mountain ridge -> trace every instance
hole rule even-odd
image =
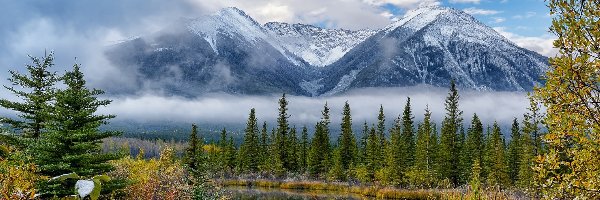
[[[208,15],[181,23],[185,28],[171,28],[187,30],[160,35],[151,39],[137,38],[138,49],[126,48],[134,44],[133,40],[119,44],[107,52],[113,63],[119,66],[133,68],[140,83],[138,90],[150,88],[166,90],[167,95],[199,96],[207,92],[223,92],[237,94],[287,93],[306,96],[335,95],[353,88],[376,87],[401,87],[419,84],[427,84],[446,87],[450,79],[455,79],[460,87],[479,90],[528,91],[536,85],[543,84],[542,77],[547,67],[547,58],[518,46],[495,31],[462,11],[446,7],[428,6],[409,11],[399,20],[379,30],[359,30],[327,29],[305,24],[292,24],[280,22],[269,22],[262,25],[238,8],[225,8],[212,15]]]

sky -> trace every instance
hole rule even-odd
[[[67,69],[74,63],[80,63],[91,87],[99,86],[101,82],[125,85],[131,81],[120,74],[124,73],[109,63],[104,56],[102,49],[121,41],[157,32],[179,18],[193,18],[213,13],[222,8],[229,7],[238,7],[260,23],[274,21],[310,24],[326,28],[361,29],[380,29],[402,17],[405,12],[418,6],[435,4],[459,9],[471,14],[481,22],[491,27],[518,45],[548,56],[556,55],[556,51],[552,47],[552,40],[556,37],[548,32],[551,17],[543,0],[175,0],[169,1],[155,0],[20,0],[0,0],[0,74],[0,85],[7,85],[8,70],[23,70],[24,65],[30,63],[28,55],[39,57],[50,51],[55,53],[56,70],[63,71]],[[215,113],[231,113],[240,110],[249,110],[251,106],[263,107],[267,113],[277,98],[236,97],[234,101],[224,101],[221,95],[191,101],[183,99],[161,97],[150,94],[143,96],[116,99],[107,112],[115,111],[122,116],[159,116],[181,117],[186,108],[180,105],[193,106],[198,109],[209,108],[224,108],[211,111]],[[317,120],[319,112],[317,108],[326,101],[336,102],[334,107],[341,109],[344,101],[349,99],[356,105],[365,105],[362,119],[367,119],[374,107],[383,104],[391,105],[393,113],[400,112],[399,102],[403,102],[407,94],[397,95],[392,98],[381,92],[377,92],[367,99],[360,95],[348,96],[343,98],[319,99],[308,100],[301,97],[296,98],[304,107],[297,108],[300,121]],[[488,121],[500,118],[504,121],[508,121],[525,109],[526,99],[524,94],[491,93],[486,95],[473,95],[465,97],[465,101],[470,102],[466,107],[480,108],[486,102],[494,102],[488,107],[515,105],[501,116],[496,113],[489,113]],[[432,105],[437,113],[443,113],[442,100],[445,93],[438,92],[423,96],[416,110],[422,111],[427,103]],[[154,112],[148,114],[148,107],[138,106],[143,104],[160,106],[162,111],[171,112],[172,116]],[[208,120],[218,120],[232,116],[225,114],[218,116],[201,118]],[[14,98],[5,90],[0,90],[0,98]],[[242,107],[235,107],[244,99],[253,99],[257,101],[246,102]],[[235,119],[244,119],[246,112],[241,112]],[[184,115],[190,118],[200,118],[195,115]]]

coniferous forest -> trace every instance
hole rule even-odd
[[[3,116],[0,138],[0,199],[231,199],[227,187],[240,186],[303,190],[334,191],[370,197],[396,199],[600,199],[600,96],[599,4],[595,1],[571,1],[549,0],[550,13],[554,16],[551,31],[559,37],[554,43],[561,54],[551,59],[544,85],[537,87],[530,95],[527,111],[513,120],[510,128],[502,128],[498,123],[484,124],[477,113],[465,114],[460,110],[461,94],[455,82],[451,81],[444,103],[445,113],[434,113],[428,108],[413,108],[410,98],[397,100],[404,108],[402,113],[386,113],[384,106],[372,111],[378,116],[370,122],[354,122],[351,102],[344,103],[340,124],[332,123],[330,108],[325,101],[319,119],[311,127],[295,125],[289,121],[289,97],[284,94],[272,106],[278,106],[277,120],[272,125],[257,118],[258,109],[250,108],[241,140],[235,141],[233,131],[223,127],[218,140],[207,141],[201,127],[192,123],[188,141],[181,142],[162,142],[123,138],[121,132],[100,129],[117,116],[97,114],[99,109],[112,104],[102,90],[89,88],[79,63],[63,74],[54,71],[54,53],[49,53],[40,58],[30,57],[31,62],[21,71],[9,71],[8,81],[12,84],[3,86],[14,98],[0,100],[0,106],[16,113],[16,117]],[[147,152],[138,144],[151,144],[161,152]],[[441,122],[433,121],[435,115],[443,116]],[[392,123],[386,121],[390,116],[396,117]]]

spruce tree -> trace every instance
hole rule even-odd
[[[284,169],[290,169],[290,160],[287,148],[288,148],[288,141],[289,125],[288,120],[289,116],[287,113],[288,100],[287,102],[286,98],[284,93],[279,101],[279,113],[277,121],[278,126],[277,127],[275,140],[276,148],[276,153],[279,158],[278,159],[283,162]]]
[[[521,143],[522,139],[521,138],[521,134],[519,128],[519,124],[516,118],[514,118],[511,129],[511,138],[510,142],[508,146],[508,173],[510,178],[510,182],[511,184],[515,184],[517,180],[519,168],[521,157]]]
[[[269,165],[268,159],[269,155],[269,146],[270,146],[268,133],[267,124],[266,122],[263,122],[260,139],[260,158],[261,168],[265,168],[266,165]]]
[[[385,132],[385,116],[384,112],[383,107],[384,106],[380,105],[379,114],[378,113],[377,133],[377,137],[379,141],[379,146],[378,144],[379,149],[378,156],[379,160],[383,162],[385,159],[386,145],[387,139],[386,141]]]
[[[347,101],[344,106],[342,115],[343,115],[341,126],[341,134],[339,137],[338,141],[341,166],[344,172],[348,170],[352,164],[356,164],[357,159],[357,151],[356,140],[352,130],[352,121],[350,107]]]
[[[363,128],[361,133],[362,135],[360,140],[359,153],[359,159],[361,164],[365,164],[366,162],[366,150],[369,133],[369,128],[367,122],[365,121],[363,125]]]
[[[293,172],[295,172],[299,170],[299,159],[297,155],[298,155],[298,142],[296,130],[295,126],[290,129],[287,148],[288,152],[288,162],[287,160],[288,165],[287,170]]]
[[[372,125],[368,135],[366,149],[366,153],[365,160],[367,169],[370,177],[372,178],[375,172],[376,171],[380,169],[380,161],[382,161],[379,156],[381,150],[379,146],[380,142],[380,140],[379,140],[375,129],[375,125]]]
[[[96,112],[99,107],[110,105],[111,100],[101,100],[97,98],[105,92],[95,89],[88,89],[83,74],[80,70],[79,65],[75,64],[72,71],[66,73],[63,78],[66,88],[59,90],[55,93],[55,102],[44,128],[47,132],[41,135],[35,143],[32,155],[41,175],[52,177],[74,172],[83,177],[90,178],[97,175],[102,175],[112,170],[112,165],[108,161],[120,158],[120,155],[103,153],[101,145],[103,139],[114,136],[120,135],[120,132],[108,131],[100,131],[99,127],[115,117],[114,115],[97,115]],[[62,183],[50,182],[39,185],[43,196],[48,195],[61,197],[75,192],[71,189],[66,189],[64,184],[71,181],[66,181]],[[116,184],[116,181],[108,184]]]
[[[231,170],[232,170],[235,168],[236,164],[236,159],[237,151],[235,146],[234,143],[233,137],[230,136],[230,137],[227,144],[226,153],[226,161],[225,163],[226,169]]]
[[[16,71],[8,71],[12,75],[8,79],[14,86],[3,86],[21,100],[17,101],[12,101],[5,99],[0,99],[0,106],[17,112],[20,119],[14,119],[6,117],[0,118],[0,122],[8,124],[22,133],[24,137],[31,138],[39,138],[42,134],[51,114],[53,97],[56,89],[53,87],[60,80],[56,73],[48,70],[53,66],[54,57],[52,52],[41,59],[30,56],[33,64],[27,64],[26,67],[28,74],[21,74]]]
[[[426,176],[421,178],[427,182],[434,183],[433,176],[435,169],[435,156],[437,136],[435,136],[435,127],[431,122],[431,114],[428,107],[425,110],[423,122],[418,126],[416,143],[415,146],[415,162],[413,168],[418,171]]]
[[[186,149],[185,158],[185,162],[188,168],[193,172],[199,170],[200,164],[199,159],[200,159],[198,155],[199,155],[202,148],[202,143],[199,138],[197,134],[197,125],[192,123],[192,127],[190,137],[188,141],[188,146]]]
[[[323,117],[322,117],[321,121],[316,124],[315,127],[316,130],[311,144],[311,148],[309,154],[309,171],[313,176],[325,175],[324,173],[328,172],[330,165],[331,145],[329,139],[329,125],[330,121],[329,114],[329,109],[326,103],[322,112]]]
[[[452,80],[450,86],[449,94],[445,102],[446,116],[442,122],[440,148],[440,171],[443,178],[446,178],[451,181],[454,185],[458,185],[459,181],[459,159],[460,155],[459,130],[462,123],[462,111],[459,110],[459,95],[454,80]]]
[[[310,144],[308,140],[308,130],[306,126],[305,125],[302,129],[300,145],[300,149],[299,156],[300,161],[299,161],[301,172],[305,172],[307,170],[308,164],[308,157]]]
[[[504,146],[502,140],[502,134],[500,128],[496,121],[493,125],[491,137],[489,141],[488,155],[490,160],[489,165],[489,173],[487,179],[488,184],[495,186],[505,186],[509,183],[508,169],[505,152]]]
[[[399,184],[403,181],[404,177],[407,167],[407,163],[406,163],[408,155],[406,153],[406,145],[403,139],[402,128],[402,121],[400,117],[394,120],[394,124],[390,129],[390,141],[388,145],[388,149],[386,157],[386,164],[391,171],[390,178],[395,183]]]
[[[482,166],[483,154],[484,146],[483,126],[477,114],[473,114],[470,127],[468,128],[464,148],[464,152],[465,157],[463,158],[466,166],[476,166],[473,162],[478,161],[477,165],[480,167]],[[473,175],[474,171],[468,170],[470,171],[464,173],[470,175],[465,178],[468,180],[472,180],[471,176]],[[481,174],[478,174],[479,177],[481,177]],[[479,169],[479,173],[482,171]]]
[[[259,164],[259,152],[260,146],[259,148],[258,130],[257,121],[254,108],[252,108],[249,115],[248,121],[246,126],[244,140],[240,148],[240,155],[239,153],[240,164],[239,168],[243,171],[257,172]]]
[[[403,112],[402,121],[402,134],[403,142],[406,146],[406,152],[405,152],[407,156],[406,161],[406,166],[412,166],[414,162],[415,149],[414,130],[414,123],[413,121],[414,117],[412,113],[410,101],[410,97],[407,97],[407,101]]]
[[[518,152],[519,150],[520,155],[519,159],[516,186],[527,189],[533,187],[533,175],[534,177],[533,168],[534,164],[535,152],[532,138],[529,131],[523,131],[519,141]]]

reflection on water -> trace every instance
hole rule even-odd
[[[227,187],[225,188],[235,200],[281,200],[335,200],[371,200],[376,198],[369,198],[354,194],[350,194],[337,192],[328,191],[300,190],[293,190],[274,188],[246,187]]]

